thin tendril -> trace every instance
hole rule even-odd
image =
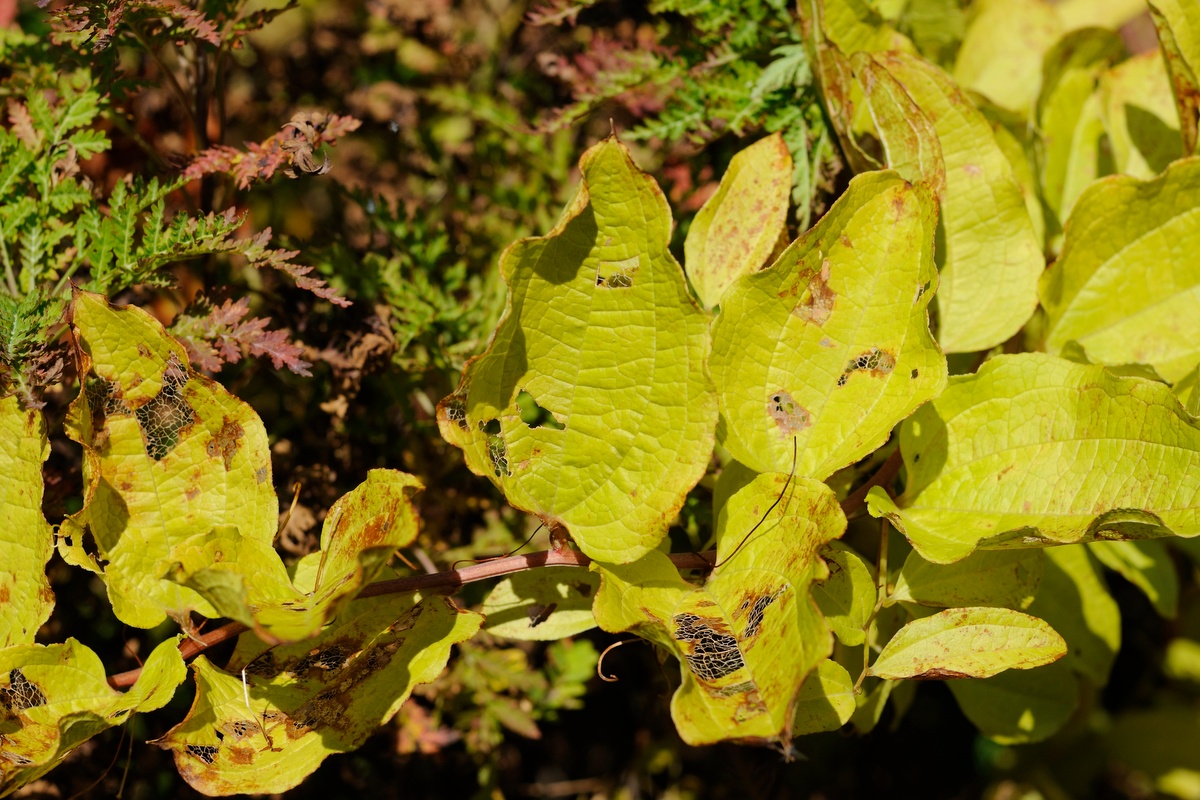
[[[609,645],[600,655],[597,662],[596,669],[597,675],[603,681],[611,683],[618,682],[619,678],[614,675],[605,675],[602,666],[605,658],[609,652],[623,645],[633,642],[642,641],[636,637],[617,641]]]
[[[457,570],[457,565],[464,562],[477,563],[483,563],[513,556],[529,545],[537,534],[544,526],[544,522],[538,525],[530,536],[520,545],[510,552],[497,556],[478,558],[459,559],[451,564],[451,571]]]
[[[783,488],[779,495],[760,519],[746,535],[733,551],[723,560],[713,565],[713,570],[729,562],[749,540],[754,533],[765,522],[772,512],[779,504],[787,493],[790,483],[794,476],[796,467],[798,446],[797,437],[793,435],[793,457],[791,470]]]

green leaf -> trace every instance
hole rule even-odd
[[[1079,195],[1089,184],[1112,169],[1105,169],[1100,156],[1105,131],[1101,115],[1101,100],[1095,90],[1101,71],[1124,55],[1124,47],[1117,33],[1097,28],[1086,28],[1070,33],[1053,46],[1045,56],[1037,114],[1043,145],[1041,177],[1044,200],[1060,221],[1065,220]]]
[[[848,646],[861,645],[865,639],[865,629],[875,608],[877,592],[873,571],[859,555],[846,545],[835,541],[825,546],[820,553],[829,568],[829,578],[813,585],[812,596],[830,628],[841,642]]]
[[[808,0],[808,4],[813,11],[814,16],[821,21],[824,35],[843,53],[850,54],[861,51],[872,52],[895,49],[911,49],[912,45],[887,22],[875,7],[873,0]]]
[[[1200,271],[1195,270],[1193,256],[1200,243],[1200,158],[1190,158],[1172,164],[1162,176],[1146,182],[1120,176],[1097,182],[1081,195],[1068,222],[1062,257],[1045,273],[1040,291],[1047,316],[1046,350],[1059,354],[1072,339],[1084,347],[1091,361],[1112,365],[1132,363],[1150,364],[1170,383],[1182,378],[1200,359],[1200,315],[1193,313],[1200,294]]]
[[[16,395],[0,399],[0,508],[6,522],[0,534],[0,606],[6,610],[0,617],[0,649],[14,645],[32,644],[37,631],[49,618],[54,606],[54,596],[44,569],[53,552],[53,530],[42,514],[43,483],[42,464],[50,454],[44,418],[39,410],[23,410]]]
[[[985,679],[950,681],[948,685],[965,716],[987,737],[1002,744],[1020,744],[1041,741],[1056,733],[1070,718],[1079,704],[1080,689],[1078,679],[1063,659],[1031,670],[1010,670]]]
[[[901,53],[881,53],[874,58],[896,78],[933,123],[939,139],[946,173],[946,186],[942,201],[940,238],[944,232],[944,249],[939,241],[938,258],[940,277],[937,301],[940,346],[947,352],[969,352],[989,348],[1006,340],[1018,331],[1037,306],[1037,280],[1044,268],[1040,244],[1009,161],[997,143],[989,122],[947,75],[930,63]]]
[[[481,611],[486,617],[485,629],[491,634],[512,639],[550,641],[576,635],[597,626],[592,611],[593,598],[600,582],[599,576],[575,567],[551,567],[517,573],[500,581],[485,598]]]
[[[1167,385],[1141,379],[1117,377],[1102,367],[1073,364],[1041,353],[993,357],[974,375],[954,376],[945,392],[903,424],[900,440],[909,479],[904,495],[894,502],[876,486],[866,498],[872,515],[888,517],[927,561],[950,564],[981,546],[990,549],[1033,547],[1105,539],[1141,539],[1168,535],[1195,536],[1200,532],[1200,421],[1185,413]]]
[[[1043,571],[1043,553],[1036,551],[977,551],[960,561],[948,565],[932,564],[913,551],[906,559],[888,602],[910,602],[930,606],[946,608],[961,606],[993,606],[1025,609],[1034,601]]]
[[[260,638],[271,643],[296,642],[312,637],[353,599],[360,589],[375,579],[396,549],[408,545],[416,538],[419,522],[411,498],[424,487],[415,477],[395,470],[371,469],[366,481],[334,503],[323,523],[320,552],[309,556],[317,560],[311,586],[295,587],[271,542],[245,538],[235,526],[224,526],[196,535],[176,546],[168,578],[197,592],[211,604],[219,616],[233,618],[253,628]]]
[[[1084,546],[1046,548],[1043,577],[1037,598],[1027,611],[1049,623],[1067,642],[1070,652],[1061,660],[1097,687],[1105,685],[1121,641],[1121,623],[1119,607],[1109,593],[1101,572]]]
[[[793,706],[806,676],[831,654],[832,640],[809,593],[811,582],[825,573],[816,549],[845,531],[845,518],[831,490],[815,480],[773,473],[760,476],[728,501],[718,521],[717,566],[702,588],[683,580],[665,554],[653,551],[637,562],[625,565],[592,564],[602,577],[594,607],[597,623],[608,632],[631,631],[665,648],[679,659],[684,680],[672,699],[671,714],[681,737],[690,744],[704,744],[732,738],[786,744],[792,739]]]
[[[1064,31],[1062,22],[1052,5],[1044,0],[980,0],[972,5],[970,18],[953,73],[955,80],[964,89],[978,92],[1000,107],[1027,117],[1031,114],[1040,83],[1043,56],[1060,37]]]
[[[95,653],[71,637],[63,645],[19,645],[0,650],[0,723],[4,732],[0,739],[0,795],[5,795],[49,772],[74,748],[110,727],[123,724],[133,712],[151,711],[165,706],[187,674],[177,646],[181,636],[162,641],[150,654],[135,685],[124,694],[109,687],[103,663]]]
[[[973,607],[949,609],[908,623],[886,644],[869,671],[870,675],[886,679],[917,679],[986,678],[1008,669],[1027,669],[1056,661],[1068,652],[1066,643],[1045,621],[1010,609]]]
[[[510,287],[507,310],[486,353],[468,363],[458,390],[439,405],[439,427],[445,439],[464,449],[469,469],[494,480],[514,507],[534,512],[551,527],[565,525],[587,555],[605,561],[632,561],[658,545],[690,489],[705,472],[712,450],[717,401],[704,367],[709,345],[707,317],[690,299],[680,267],[668,250],[672,220],[664,196],[653,180],[636,168],[623,145],[611,138],[591,148],[580,161],[584,184],[551,234],[520,241],[504,252],[500,271]],[[520,419],[516,397],[526,391],[558,424],[530,427]]]
[[[787,248],[771,268],[742,278],[727,291],[712,330],[713,348],[710,367],[721,401],[723,442],[736,459],[758,472],[789,471],[795,458],[796,473],[823,479],[884,443],[894,425],[944,388],[946,362],[929,332],[926,308],[938,281],[931,254],[935,217],[934,202],[927,188],[908,184],[891,171],[859,175],[815,227]]]
[[[277,501],[272,484],[269,444],[261,421],[251,408],[211,380],[191,371],[184,349],[147,312],[135,307],[110,307],[102,296],[78,291],[73,302],[73,325],[83,360],[84,388],[71,406],[66,424],[69,436],[84,446],[85,508],[65,521],[60,532],[60,552],[67,561],[101,573],[116,615],[127,624],[149,629],[169,615],[184,622],[191,610],[212,618],[216,610],[195,592],[163,578],[172,563],[174,548],[186,539],[219,526],[236,526],[242,538],[270,545],[277,528]],[[85,552],[94,543],[98,559]]]
[[[1147,0],[1166,61],[1166,67],[1172,83],[1183,136],[1183,153],[1188,154],[1200,154],[1200,7],[1189,0]]]
[[[1105,125],[1112,151],[1115,171],[1148,180],[1166,169],[1169,164],[1183,155],[1178,113],[1162,52],[1157,50],[1132,57],[1102,74],[1100,80],[1100,96]]]
[[[1168,619],[1174,619],[1178,613],[1179,581],[1174,564],[1166,547],[1160,540],[1096,542],[1086,546],[1102,564],[1116,572],[1143,591],[1161,616]]]
[[[155,743],[172,751],[181,776],[195,789],[209,795],[283,792],[302,782],[329,754],[354,750],[397,712],[417,684],[432,681],[445,667],[451,645],[466,640],[478,630],[482,616],[458,609],[444,597],[398,599],[394,596],[358,600],[318,637],[295,644],[272,647],[245,633],[225,671],[217,668],[202,655],[192,664],[198,693],[187,717]]]
[[[792,158],[781,135],[777,133],[760,140],[734,156],[715,194],[707,200],[693,220],[684,244],[686,272],[703,306],[708,310],[718,305],[725,290],[739,277],[763,268],[780,238],[786,236],[786,222],[791,188]]]
[[[856,708],[856,702],[852,679],[846,669],[836,662],[827,659],[820,662],[805,680],[796,699],[796,706],[792,733],[796,736],[839,729],[850,720]]]

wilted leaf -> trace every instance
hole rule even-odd
[[[782,235],[786,234],[786,220],[791,189],[792,159],[782,136],[776,132],[741,151],[733,157],[716,193],[704,204],[691,223],[684,246],[686,272],[702,304],[709,310],[718,305],[725,289],[739,277],[762,268]]]
[[[852,679],[846,669],[836,662],[827,659],[820,662],[805,680],[797,696],[792,735],[797,736],[826,731],[836,730],[849,721],[856,708],[856,703]]]
[[[872,570],[859,555],[846,545],[835,541],[825,546],[820,552],[829,569],[829,577],[813,586],[812,595],[830,628],[841,642],[848,646],[861,645],[865,639],[865,629],[876,604],[877,590]]]
[[[1032,603],[1037,592],[1043,569],[1043,553],[1036,551],[977,551],[961,561],[946,565],[929,563],[914,551],[909,554],[901,570],[889,602],[910,602],[945,608],[965,606],[993,606],[1025,609]]]
[[[187,718],[155,743],[173,752],[178,771],[193,788],[210,795],[283,792],[304,780],[329,754],[354,750],[395,714],[417,684],[432,681],[445,667],[451,645],[469,639],[478,629],[483,617],[458,609],[444,597],[398,599],[394,596],[355,601],[334,624],[315,638],[295,644],[271,647],[245,633],[225,671],[200,656],[192,665],[197,687],[197,695]]]
[[[49,618],[54,606],[54,596],[45,572],[45,567],[53,552],[53,531],[42,514],[43,481],[42,465],[49,453],[45,422],[40,410],[23,410],[17,396],[0,398],[0,483],[0,509],[5,523],[0,533],[0,607],[5,610],[0,616],[0,649],[14,645],[32,644],[36,632]]]
[[[592,605],[600,580],[598,575],[574,567],[551,567],[517,573],[500,581],[485,598],[481,610],[486,618],[485,628],[491,634],[512,639],[549,641],[576,635],[597,626],[592,611]]]
[[[666,555],[653,551],[632,565],[592,564],[603,578],[593,609],[599,626],[610,632],[631,631],[665,648],[680,660],[684,680],[671,702],[672,717],[682,738],[691,745],[734,739],[786,745],[792,739],[792,708],[803,681],[832,650],[832,640],[809,593],[810,583],[825,574],[816,549],[845,531],[845,517],[827,486],[811,479],[774,473],[762,475],[727,501],[718,523],[717,565],[702,589],[683,580]],[[767,513],[765,521],[747,540],[747,535]]]
[[[713,324],[710,368],[721,399],[724,443],[737,460],[760,472],[791,470],[795,453],[796,474],[823,478],[881,446],[896,423],[943,389],[946,372],[945,360],[929,333],[926,307],[938,281],[931,256],[935,209],[928,189],[906,183],[893,172],[860,174],[814,228],[788,247],[771,268],[740,279],[724,296],[721,311]]]
[[[128,625],[154,627],[168,615],[183,621],[192,610],[213,618],[215,609],[195,592],[163,578],[172,562],[172,551],[181,541],[223,525],[236,526],[242,538],[270,545],[277,526],[277,501],[272,483],[269,444],[261,421],[251,408],[215,382],[191,371],[183,346],[165,334],[161,325],[142,309],[110,307],[102,296],[78,291],[73,302],[74,328],[84,361],[84,388],[69,409],[67,433],[84,446],[85,508],[65,521],[60,531],[60,551],[67,561],[99,572],[105,581],[116,616]],[[86,552],[94,544],[96,559]]]
[[[990,124],[955,83],[938,68],[918,58],[898,53],[882,53],[873,57],[895,77],[933,123],[939,139],[946,173],[946,186],[941,205],[941,223],[944,234],[944,249],[939,241],[938,339],[946,352],[967,352],[989,348],[1008,339],[1019,330],[1037,306],[1037,280],[1045,267],[1040,244],[1009,161],[997,143]]]
[[[334,503],[323,523],[320,552],[309,555],[317,561],[312,586],[296,587],[271,542],[245,538],[235,526],[221,526],[176,545],[170,579],[195,591],[211,603],[219,616],[233,618],[253,628],[262,640],[275,643],[300,641],[315,635],[349,603],[362,587],[374,580],[397,548],[406,546],[416,538],[419,523],[411,498],[424,487],[415,477],[395,470],[370,470],[366,481]]]
[[[1161,616],[1171,620],[1178,614],[1179,580],[1174,564],[1166,547],[1160,540],[1096,542],[1086,546],[1100,562],[1116,572],[1143,591]]]
[[[1114,365],[1137,363],[1152,365],[1169,383],[1180,379],[1200,361],[1200,315],[1194,312],[1200,296],[1200,271],[1195,268],[1194,256],[1200,245],[1200,158],[1190,158],[1174,163],[1161,177],[1145,182],[1121,176],[1094,183],[1079,199],[1068,220],[1063,256],[1045,273],[1040,290],[1047,315],[1047,351],[1060,354],[1072,339],[1079,343],[1093,362]]]
[[[941,397],[921,409],[902,427],[900,440],[909,479],[904,495],[894,502],[878,486],[868,494],[868,506],[874,516],[888,516],[926,560],[946,564],[963,558],[979,546],[991,549],[1030,547],[1105,539],[1127,539],[1200,534],[1200,423],[1181,408],[1168,386],[1142,379],[1117,377],[1100,366],[1078,365],[1040,353],[991,358],[976,374],[953,377]]]
[[[1183,136],[1183,150],[1186,155],[1200,153],[1200,6],[1190,0],[1147,0],[1166,61],[1166,67],[1172,83]]]
[[[1063,659],[1031,670],[1010,670],[985,679],[950,681],[948,685],[965,716],[986,736],[1002,744],[1017,744],[1041,741],[1056,733],[1070,718],[1079,704],[1079,681]]]
[[[1055,661],[1067,652],[1066,643],[1045,621],[1010,609],[974,607],[949,609],[908,623],[889,641],[870,668],[869,674],[886,679],[920,679],[985,678],[1009,669],[1028,669]]]
[[[501,272],[509,286],[508,308],[486,353],[468,363],[458,391],[439,404],[439,427],[446,440],[463,448],[469,468],[494,480],[513,506],[534,512],[551,526],[564,524],[586,554],[605,561],[632,561],[657,546],[688,492],[704,473],[712,450],[717,402],[704,367],[708,346],[707,316],[690,299],[680,267],[668,250],[672,220],[664,196],[654,181],[635,167],[623,145],[611,138],[590,149],[580,161],[584,184],[550,235],[519,241],[501,259]],[[534,428],[522,421],[516,401],[524,391],[548,414],[548,422]]]
[[[852,58],[852,64],[857,78],[863,89],[867,104],[885,152],[887,166],[911,183],[924,181],[935,197],[940,199],[945,194],[946,176],[941,147],[933,122],[921,109],[899,81],[881,64],[866,53],[856,53]]]
[[[124,694],[108,686],[103,663],[95,653],[72,638],[63,643],[45,646],[32,644],[15,646],[0,650],[0,713],[4,728],[0,740],[0,795],[5,795],[51,771],[71,750],[102,731],[125,722],[131,713],[154,710],[165,706],[187,674],[177,646],[180,636],[159,643],[146,660],[136,684]]]

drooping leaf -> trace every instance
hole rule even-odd
[[[653,180],[636,168],[623,145],[611,138],[591,148],[580,161],[584,184],[551,234],[514,243],[501,259],[501,272],[509,287],[508,307],[486,354],[467,363],[459,389],[439,405],[439,427],[445,439],[462,448],[471,471],[492,478],[514,506],[537,514],[552,527],[564,524],[587,555],[606,561],[632,561],[659,544],[689,490],[705,472],[713,444],[717,402],[704,367],[709,344],[706,316],[690,299],[680,267],[668,250],[672,220],[664,196]],[[521,421],[516,398],[525,391],[553,420],[535,428]]]
[[[383,597],[357,601],[317,637],[300,643],[272,647],[245,633],[225,671],[201,656],[192,664],[198,695],[187,717],[155,743],[173,752],[178,771],[192,787],[208,795],[284,792],[301,782],[331,753],[353,751],[395,714],[417,684],[432,681],[444,668],[452,645],[470,638],[478,629],[483,617],[456,608],[448,599],[436,596],[424,599]]]
[[[1188,154],[1200,154],[1200,7],[1189,0],[1147,0],[1166,62],[1167,71],[1171,79],[1183,137],[1183,153]]]
[[[970,607],[949,609],[908,623],[887,643],[869,670],[869,674],[886,679],[986,678],[1008,669],[1028,669],[1050,663],[1062,657],[1067,651],[1067,644],[1045,621],[1020,612],[1001,608]]]
[[[1095,561],[1084,546],[1048,547],[1044,552],[1044,571],[1037,597],[1027,612],[1047,621],[1068,643],[1069,653],[1061,660],[1076,673],[1087,678],[1094,686],[1101,687],[1106,683],[1121,642],[1121,621],[1119,607],[1108,591],[1105,581]]]
[[[183,621],[192,610],[209,617],[216,616],[213,607],[193,591],[163,578],[171,564],[173,549],[184,540],[222,525],[236,525],[241,538],[269,544],[277,531],[277,501],[272,484],[269,444],[261,421],[251,408],[213,381],[191,371],[183,346],[165,334],[161,325],[142,309],[112,307],[99,295],[77,291],[73,304],[73,324],[84,362],[84,388],[72,404],[67,421],[68,434],[84,446],[85,508],[64,522],[59,536],[60,551],[66,560],[102,574],[116,615],[127,624],[146,628],[159,624],[168,614]],[[94,544],[96,559],[86,552]]]
[[[71,750],[104,730],[124,723],[131,713],[154,710],[165,706],[187,674],[177,646],[180,636],[161,642],[147,658],[137,681],[128,692],[121,693],[108,686],[103,663],[95,653],[71,637],[65,643],[45,646],[33,644],[15,646],[0,650],[0,790],[1,797],[37,779],[58,765]]]
[[[864,643],[867,624],[875,608],[877,591],[874,576],[871,569],[859,555],[846,545],[834,541],[820,551],[829,569],[829,577],[813,586],[812,595],[830,628],[841,642],[849,647]]]
[[[867,53],[855,53],[851,60],[857,80],[861,84],[867,104],[884,148],[887,166],[911,183],[924,181],[935,197],[940,199],[945,193],[946,177],[940,142],[934,124],[907,92],[903,86],[886,68]]]
[[[1117,33],[1097,28],[1086,28],[1072,32],[1055,44],[1045,56],[1036,114],[1043,144],[1041,179],[1044,200],[1060,222],[1065,220],[1079,195],[1089,184],[1109,171],[1103,169],[1100,156],[1105,131],[1102,119],[1100,99],[1095,90],[1101,71],[1124,55],[1124,47]]]
[[[1086,546],[1100,562],[1116,572],[1143,591],[1161,616],[1168,619],[1174,618],[1178,611],[1179,579],[1167,548],[1160,540],[1096,542]]]
[[[313,636],[348,604],[362,587],[374,580],[395,550],[411,543],[417,535],[419,522],[411,498],[424,487],[415,477],[395,470],[372,469],[364,482],[334,503],[323,523],[320,552],[310,555],[317,559],[313,586],[295,587],[271,542],[245,538],[235,526],[222,526],[190,538],[175,547],[169,578],[197,592],[212,604],[218,615],[235,619],[253,628],[262,640],[275,643],[300,641]]]
[[[858,734],[865,735],[873,731],[880,720],[887,703],[899,681],[873,679],[874,685],[855,696],[856,708],[851,717],[851,723]]]
[[[880,13],[873,0],[807,0],[806,4],[815,18],[821,20],[823,35],[843,53],[847,55],[862,51],[867,52],[906,48],[911,49],[911,45]]]
[[[1200,158],[1190,158],[1172,164],[1161,176],[1148,182],[1119,176],[1095,183],[1081,195],[1068,222],[1062,257],[1045,273],[1040,290],[1047,317],[1046,349],[1059,354],[1072,339],[1079,343],[1093,362],[1112,365],[1134,363],[1149,364],[1170,383],[1182,378],[1200,359],[1200,315],[1193,313],[1200,294],[1200,271],[1194,268],[1194,254],[1200,245]]]
[[[872,515],[888,517],[928,561],[947,564],[965,557],[980,545],[988,549],[1035,547],[1100,539],[1138,539],[1169,535],[1196,536],[1200,527],[1200,422],[1186,413],[1165,384],[1116,376],[1102,367],[1076,364],[1045,355],[1033,353],[992,358],[976,374],[952,377],[946,392],[903,424],[900,441],[909,480],[904,495],[894,502],[876,486],[866,498]]]
[[[970,18],[953,73],[955,79],[962,88],[981,93],[998,106],[1029,117],[1038,91],[1043,56],[1064,32],[1062,21],[1051,4],[1045,0],[980,0],[972,5]]]
[[[777,133],[760,140],[734,156],[716,192],[697,213],[691,224],[684,245],[686,272],[703,306],[709,310],[718,305],[725,289],[739,277],[763,268],[785,230],[791,188],[792,158],[782,136]]]
[[[576,635],[597,626],[592,611],[592,603],[600,580],[598,575],[573,567],[552,567],[516,573],[499,582],[485,598],[481,610],[486,618],[485,628],[490,634],[512,639],[549,641]]]
[[[946,362],[929,333],[926,307],[938,281],[931,254],[935,211],[929,190],[906,183],[891,171],[856,176],[845,192],[815,227],[787,248],[772,267],[740,279],[724,296],[721,312],[713,324],[713,352],[709,365],[721,399],[724,443],[737,460],[760,472],[791,470],[794,459],[797,474],[824,478],[883,444],[894,425],[926,400],[937,395],[945,384]]]
[[[989,122],[954,83],[937,67],[916,57],[898,53],[880,53],[873,57],[900,82],[935,126],[947,176],[941,207],[941,221],[945,247],[939,243],[938,340],[946,352],[967,352],[989,348],[1008,339],[1025,323],[1037,305],[1037,280],[1044,268],[1040,242],[1036,235],[1020,188],[1007,157],[997,144]]]
[[[1166,169],[1169,164],[1183,155],[1179,118],[1161,50],[1157,49],[1128,59],[1102,74],[1100,80],[1101,105],[1116,172],[1127,174],[1140,179],[1149,179]]]
[[[680,660],[683,680],[671,703],[672,717],[683,740],[694,745],[732,739],[787,745],[792,740],[792,708],[803,681],[832,650],[832,640],[809,593],[810,583],[825,573],[816,549],[845,531],[845,518],[831,490],[815,480],[776,473],[762,474],[728,501],[718,521],[717,566],[702,588],[683,580],[665,555],[653,551],[635,563],[624,565],[592,564],[602,577],[594,608],[599,627],[611,632],[631,631],[665,648]],[[747,538],[760,519],[763,523]]]
[[[797,696],[792,735],[797,736],[826,731],[836,730],[848,722],[856,709],[856,704],[852,680],[846,669],[836,662],[828,659],[820,662],[805,680]]]
[[[1002,744],[1020,744],[1044,740],[1058,731],[1070,718],[1079,704],[1079,681],[1063,658],[1056,662],[1029,670],[1010,670],[985,679],[949,681],[948,685],[963,712],[982,734]]]
[[[49,618],[54,606],[54,596],[44,569],[53,551],[53,530],[42,514],[43,481],[42,464],[50,453],[44,418],[39,410],[22,408],[16,395],[0,399],[0,485],[0,510],[6,523],[0,533],[0,607],[5,610],[0,616],[0,649],[14,645],[32,644],[37,631]]]
[[[1035,598],[1043,570],[1042,553],[1037,551],[977,551],[960,561],[946,565],[930,563],[914,551],[906,559],[888,602],[910,602],[945,608],[967,606],[993,606],[1026,609]]]

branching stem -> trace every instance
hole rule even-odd
[[[558,566],[588,567],[592,559],[578,551],[565,548],[495,559],[454,570],[375,582],[364,587],[356,597],[362,598],[419,592],[453,593],[467,584],[543,567]],[[180,645],[181,656],[187,661],[211,647],[236,637],[249,629],[243,623],[231,622],[193,639],[185,639]],[[843,510],[848,515],[862,504],[862,500],[870,486],[889,484],[900,466],[897,450],[894,469],[888,468],[894,458],[889,459],[864,486],[841,503]],[[711,570],[716,560],[716,550],[703,553],[678,553],[668,556],[680,570]],[[141,674],[140,668],[109,676],[108,683],[115,688],[125,688],[133,685]],[[886,593],[886,524],[882,539],[881,571],[883,588],[871,619],[878,610]]]

